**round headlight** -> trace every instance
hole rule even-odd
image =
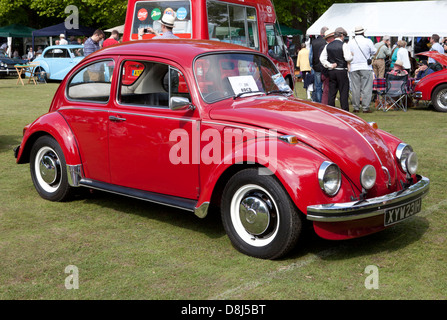
[[[405,162],[405,170],[411,175],[415,174],[417,171],[418,165],[418,161],[417,154],[414,152],[412,152],[406,157]]]
[[[360,181],[363,188],[367,190],[371,189],[375,184],[376,180],[376,172],[375,168],[371,165],[367,165],[362,169],[361,174]]]
[[[338,166],[334,163],[328,161],[324,161],[321,165],[319,169],[318,175],[319,183],[321,188],[326,194],[330,196],[334,196],[339,191],[341,184],[341,172]]]
[[[400,166],[403,171],[410,174],[414,174],[415,173],[417,169],[418,163],[417,155],[413,152],[412,146],[402,143],[400,144],[399,144],[396,150],[396,157]]]

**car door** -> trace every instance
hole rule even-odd
[[[68,79],[66,87],[64,105],[60,107],[58,111],[63,115],[75,135],[83,165],[84,177],[93,180],[110,183],[108,136],[109,109],[113,94],[115,91],[112,85],[115,61],[111,58],[91,62],[81,68]]]
[[[110,112],[109,121],[109,149],[111,180],[113,184],[153,192],[191,199],[197,199],[199,190],[198,161],[192,158],[196,153],[194,141],[198,142],[200,129],[199,111],[188,108],[184,108],[180,110],[170,110],[169,105],[170,98],[177,97],[192,101],[180,69],[160,59],[125,58],[120,61],[120,77],[118,81],[116,101]],[[184,147],[179,149],[179,143]]]

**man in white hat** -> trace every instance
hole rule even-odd
[[[60,39],[59,44],[62,45],[67,45],[68,43],[68,42],[65,38],[65,34],[61,33],[63,34],[60,34],[59,38],[60,36]]]
[[[360,104],[361,103],[363,108],[363,112],[367,113],[371,112],[369,108],[372,96],[373,80],[372,57],[378,51],[371,40],[364,37],[364,28],[360,26],[355,28],[355,36],[348,42],[353,56],[350,67],[350,74],[352,98],[353,112],[359,112]]]
[[[167,14],[165,13],[162,18],[160,22],[161,22],[161,28],[162,34],[159,34],[158,32],[151,28],[147,28],[147,32],[155,34],[155,38],[154,36],[153,39],[178,39],[179,37],[174,35],[172,31],[172,30],[174,26],[175,18],[174,14]],[[142,36],[141,29],[139,29],[139,39]]]

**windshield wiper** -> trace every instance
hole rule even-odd
[[[233,97],[234,100],[246,94],[256,94],[260,93],[263,94],[266,92],[260,91],[250,91],[248,92],[242,92],[238,94]]]
[[[278,93],[282,94],[286,94],[291,95],[293,92],[290,90],[273,90],[268,92],[267,91],[267,95],[274,94],[278,94]]]

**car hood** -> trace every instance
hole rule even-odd
[[[253,98],[244,98],[233,102],[232,108],[227,107],[216,107],[210,110],[210,118],[215,120],[228,121],[275,130],[280,134],[295,135],[299,141],[317,150],[339,166],[343,171],[351,177],[353,182],[358,182],[361,170],[367,164],[372,164],[376,169],[378,177],[383,170],[382,166],[386,167],[394,179],[396,169],[392,153],[378,132],[362,119],[340,109],[314,103],[309,103],[293,98],[264,96]]]
[[[428,57],[432,58],[444,66],[447,66],[447,56],[446,54],[442,54],[436,51],[429,51],[425,52],[419,53],[417,55],[427,56]]]
[[[24,64],[28,62],[25,60],[19,59],[5,58],[1,58],[0,60],[5,63],[9,65],[22,64]]]

